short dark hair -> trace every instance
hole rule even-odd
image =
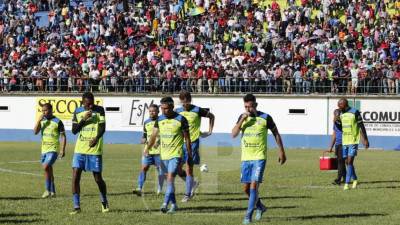
[[[94,95],[90,92],[86,92],[82,95],[82,99],[89,99],[94,100]]]
[[[160,101],[161,104],[165,104],[172,105],[174,104],[174,102],[172,98],[173,97],[168,97],[170,96],[166,97],[163,97]]]
[[[246,94],[243,98],[244,102],[256,102],[256,97],[252,94]]]
[[[347,106],[349,106],[349,103],[347,99],[345,98],[340,98],[339,101],[343,101],[346,105]]]
[[[158,110],[159,108],[160,107],[156,104],[152,104],[148,107],[150,108],[154,108]]]
[[[41,106],[44,107],[45,107],[52,111],[53,107],[50,103],[46,103]]]
[[[179,95],[179,99],[181,100],[185,100],[190,101],[192,100],[191,93],[185,90],[182,90]]]

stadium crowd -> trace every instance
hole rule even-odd
[[[185,89],[192,92],[213,93],[248,92],[279,93],[337,93],[400,94],[400,1],[390,0],[323,0],[279,1],[271,0],[148,0],[131,2],[128,9],[119,7],[122,1],[112,0],[95,0],[92,7],[87,7],[82,2],[76,7],[70,7],[68,1],[52,0],[4,0],[0,7],[0,91],[92,91],[143,92],[152,91],[173,92]],[[48,10],[48,26],[37,26],[37,11]]]

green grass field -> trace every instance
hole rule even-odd
[[[247,205],[247,199],[242,193],[239,181],[240,153],[238,149],[228,148],[202,148],[202,160],[209,165],[210,173],[201,173],[196,170],[197,177],[201,182],[199,191],[191,203],[178,203],[180,210],[176,215],[162,215],[158,210],[163,198],[155,196],[155,174],[154,167],[149,173],[144,197],[132,196],[131,191],[140,167],[140,146],[124,145],[106,145],[104,159],[104,175],[108,188],[111,213],[101,214],[97,187],[90,173],[83,175],[81,191],[82,214],[74,216],[68,215],[72,207],[71,188],[71,165],[72,148],[69,144],[67,157],[55,164],[55,173],[58,198],[50,199],[40,199],[44,186],[43,172],[38,161],[40,155],[38,143],[0,143],[0,224],[210,224],[241,224]],[[269,159],[265,176],[265,181],[260,190],[260,196],[269,209],[262,221],[254,224],[400,224],[400,191],[399,152],[361,151],[355,163],[360,182],[359,189],[345,192],[340,188],[330,184],[335,176],[335,171],[325,172],[319,171],[319,157],[322,151],[308,150],[287,150],[288,161],[286,165],[279,166],[277,160],[277,152],[272,150],[268,154]],[[182,198],[183,184],[180,179],[177,183],[177,201]]]

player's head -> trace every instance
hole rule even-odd
[[[346,110],[348,107],[348,100],[345,98],[341,98],[338,102],[338,108],[342,111]]]
[[[158,114],[159,114],[159,110],[158,105],[155,104],[151,104],[149,107],[149,114],[150,118],[154,119],[157,118]]]
[[[42,105],[42,110],[44,117],[49,118],[53,115],[52,111],[53,109],[52,105],[49,103],[44,103],[46,104]]]
[[[179,95],[179,99],[181,104],[182,104],[183,108],[188,109],[190,107],[192,98],[190,92],[186,91],[187,90],[182,90]]]
[[[174,106],[174,102],[172,98],[170,97],[163,97],[160,102],[160,106],[162,114],[166,115],[167,116],[172,115],[174,111],[173,112]]]
[[[82,96],[82,105],[83,105],[85,109],[90,110],[93,108],[94,104],[94,95],[90,92],[85,92]]]
[[[252,115],[254,115],[257,111],[257,106],[256,97],[252,94],[248,94],[243,97],[244,102],[244,106],[246,111]]]

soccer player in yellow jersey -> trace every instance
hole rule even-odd
[[[344,188],[344,190],[349,190],[349,184],[352,178],[353,182],[352,188],[356,188],[358,183],[356,174],[354,166],[354,161],[357,154],[359,142],[361,137],[365,148],[369,148],[369,142],[366,130],[360,113],[356,108],[349,107],[347,99],[343,98],[338,101],[338,107],[341,111],[340,116],[340,121],[342,125],[342,139],[343,151],[342,155],[345,160],[347,168],[346,173],[346,178]]]
[[[42,152],[41,158],[41,162],[45,173],[45,191],[41,198],[55,197],[55,189],[53,169],[53,165],[57,158],[57,151],[60,149],[60,154],[59,157],[61,158],[65,156],[66,139],[64,126],[61,120],[54,116],[52,112],[52,104],[47,103],[42,106],[42,114],[39,118],[35,125],[34,130],[35,136],[40,132],[42,136],[41,152]],[[60,139],[62,147],[60,148]]]
[[[132,192],[140,196],[142,193],[142,189],[146,180],[146,176],[147,172],[151,165],[155,166],[158,172],[158,183],[157,194],[161,193],[165,177],[162,170],[162,166],[160,155],[160,151],[159,144],[160,143],[156,143],[152,149],[149,149],[148,155],[142,157],[142,164],[140,173],[138,177],[138,185],[137,189]],[[149,138],[152,133],[155,124],[158,118],[159,110],[158,106],[152,103],[149,107],[149,118],[144,122],[143,131],[142,144],[147,144]],[[159,142],[159,137],[157,141]]]
[[[77,135],[79,132],[75,148],[72,165],[73,170],[72,187],[74,207],[74,211],[70,214],[75,214],[81,212],[80,203],[80,180],[82,171],[91,171],[100,191],[100,197],[102,205],[102,212],[108,212],[109,208],[106,193],[106,184],[102,176],[102,165],[103,143],[103,137],[106,127],[105,116],[105,112],[103,107],[94,104],[94,97],[92,93],[88,92],[83,94],[82,99],[82,104],[83,106],[76,109],[73,116],[72,133]]]
[[[248,208],[242,224],[249,224],[251,223],[253,211],[256,209],[256,215],[255,220],[261,220],[262,215],[266,210],[266,208],[258,197],[258,191],[259,185],[262,181],[266,163],[268,129],[272,131],[279,149],[279,163],[284,164],[286,160],[286,157],[281,137],[275,124],[271,116],[263,112],[257,111],[257,106],[256,97],[252,94],[247,94],[244,98],[244,103],[245,111],[239,118],[236,124],[232,130],[232,137],[235,138],[241,133],[241,148],[242,152],[241,157],[241,181],[244,185],[244,190],[249,198]]]
[[[200,164],[200,137],[204,138],[210,136],[213,130],[215,117],[212,113],[205,109],[191,104],[192,97],[189,91],[182,91],[179,96],[179,99],[182,105],[182,107],[176,109],[176,112],[182,115],[187,119],[189,126],[189,130],[191,143],[191,147],[193,160],[193,164],[198,165]],[[193,165],[189,165],[184,172],[180,166],[179,171],[179,176],[186,181],[186,192],[181,202],[186,202],[194,196],[195,191],[199,184],[199,182],[194,180]],[[200,129],[202,116],[209,119],[209,128],[208,132],[201,133]],[[186,148],[184,144],[183,151],[183,164],[187,159]]]
[[[174,111],[174,103],[172,97],[165,97],[160,100],[162,115],[158,117],[154,125],[153,132],[148,143],[144,149],[144,155],[147,156],[150,150],[154,145],[158,136],[160,140],[160,154],[162,162],[164,166],[164,174],[167,174],[167,186],[164,201],[161,207],[161,212],[166,213],[175,213],[177,209],[175,194],[174,180],[181,162],[183,145],[186,143],[188,159],[185,164],[192,165],[192,155],[188,122],[185,117],[179,114]],[[169,203],[171,203],[171,208],[168,210]]]

